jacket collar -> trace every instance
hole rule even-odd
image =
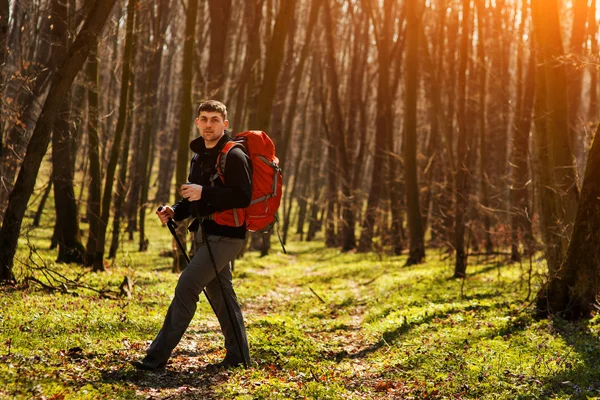
[[[195,153],[200,154],[204,153],[206,149],[205,144],[203,138],[200,136],[195,139],[191,141],[189,146],[191,150]],[[223,147],[226,142],[230,140],[230,136],[229,131],[225,130],[224,134],[219,141],[216,146],[209,150],[219,149],[218,152]]]

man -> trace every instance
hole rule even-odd
[[[156,214],[164,225],[170,217],[179,222],[191,215],[196,218],[189,229],[195,231],[195,241],[198,247],[191,261],[180,275],[175,291],[175,295],[169,308],[162,327],[154,341],[147,350],[146,357],[132,364],[138,369],[153,370],[163,368],[193,318],[200,293],[204,289],[216,314],[225,338],[226,357],[221,362],[212,366],[229,368],[249,362],[249,353],[242,313],[233,288],[231,264],[242,248],[246,232],[245,225],[231,226],[223,222],[217,223],[212,216],[230,213],[248,206],[251,200],[251,184],[252,168],[248,157],[241,148],[235,147],[228,152],[224,179],[216,178],[216,158],[223,147],[230,139],[226,130],[228,123],[226,106],[219,101],[210,100],[199,104],[195,123],[201,135],[190,143],[190,147],[195,154],[187,184],[181,186],[182,198],[173,207],[165,206]],[[217,279],[209,250],[220,274]],[[209,246],[203,241],[204,236],[208,238]],[[200,233],[203,228],[206,235]]]

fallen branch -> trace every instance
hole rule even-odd
[[[308,287],[311,292],[323,303],[326,304],[326,301],[324,301],[311,287]]]
[[[36,248],[28,239],[29,254],[28,258],[29,264],[21,262],[28,275],[24,279],[24,283],[27,285],[34,283],[40,286],[44,290],[50,292],[58,292],[68,294],[79,295],[73,290],[80,289],[84,289],[89,290],[98,294],[103,298],[115,300],[121,297],[131,298],[131,294],[135,281],[126,275],[123,282],[119,287],[119,291],[107,288],[96,288],[79,282],[86,272],[78,273],[74,279],[68,277],[47,265],[45,260],[38,254]],[[41,262],[41,266],[34,258],[34,255]],[[34,274],[38,273],[44,278],[42,279]]]

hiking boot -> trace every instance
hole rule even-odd
[[[143,359],[131,362],[131,363],[136,369],[140,370],[153,371],[162,369],[166,366],[167,362],[157,362],[154,358],[150,356],[143,357]]]
[[[242,361],[233,361],[225,359],[217,363],[215,363],[207,364],[206,369],[208,371],[217,371],[221,370],[234,368],[240,366],[244,366],[244,362]]]

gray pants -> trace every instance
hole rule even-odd
[[[202,235],[199,231],[196,235],[197,249],[191,261],[180,275],[175,291],[175,295],[168,310],[162,327],[154,341],[146,351],[153,364],[159,365],[167,361],[173,350],[177,346],[194,315],[200,293],[205,289],[216,314],[225,338],[226,360],[233,363],[249,361],[249,351],[243,317],[232,283],[231,263],[240,251],[244,240],[217,236],[208,236],[209,243],[219,272],[219,278],[224,290],[224,295],[217,280],[213,265],[210,258],[206,244],[201,242]],[[241,341],[242,354],[236,337]],[[228,306],[231,313],[232,321],[227,310]]]

